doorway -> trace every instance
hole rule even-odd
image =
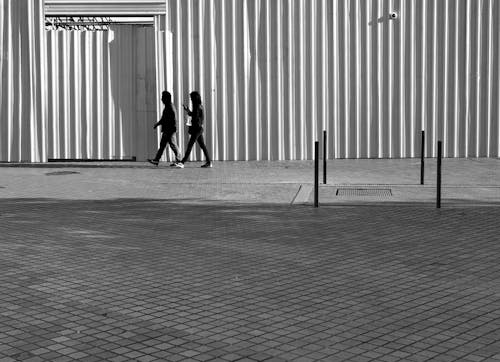
[[[157,121],[158,111],[157,78],[155,42],[155,30],[153,18],[107,18],[105,17],[58,17],[46,18],[47,61],[48,160],[145,160],[153,154],[157,145],[157,134],[152,129],[152,125]]]

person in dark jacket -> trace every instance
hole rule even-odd
[[[177,144],[176,143],[176,138],[175,134],[177,130],[177,126],[176,113],[173,105],[171,99],[171,95],[168,91],[163,91],[161,100],[165,106],[161,118],[153,127],[155,130],[161,124],[162,138],[161,136],[160,146],[154,159],[148,159],[148,163],[149,162],[157,166],[161,157],[168,143],[175,155],[175,162],[169,166],[174,166],[180,161],[180,157]]]
[[[188,114],[191,118],[191,124],[188,129],[188,133],[191,135],[183,158],[181,162],[178,162],[175,166],[179,168],[184,168],[184,164],[188,159],[193,146],[196,141],[197,141],[204,154],[206,159],[206,163],[200,167],[209,168],[213,167],[207,148],[205,144],[203,135],[204,115],[204,108],[203,108],[200,94],[196,91],[192,91],[190,95],[193,107],[192,111],[184,105],[184,109]]]

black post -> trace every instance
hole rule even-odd
[[[315,141],[315,170],[314,191],[314,207],[318,208],[318,203],[319,183],[319,169],[318,171],[319,165],[319,146],[318,141]]]
[[[425,132],[423,129],[421,132],[421,167],[420,184],[423,185],[424,183],[424,166],[425,148]]]
[[[441,171],[442,151],[442,142],[438,140],[437,149],[437,193],[436,206],[437,208],[441,208]]]
[[[326,184],[327,182],[327,138],[327,132],[325,129],[323,132],[323,184]]]

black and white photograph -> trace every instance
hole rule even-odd
[[[500,362],[500,0],[0,0],[0,362],[397,362]]]

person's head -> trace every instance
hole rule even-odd
[[[162,94],[162,99],[161,97],[162,102],[166,105],[171,103],[171,94],[167,91],[163,91]]]
[[[190,93],[190,97],[194,107],[195,104],[196,105],[201,105],[202,102],[200,93],[196,91],[194,91]]]

